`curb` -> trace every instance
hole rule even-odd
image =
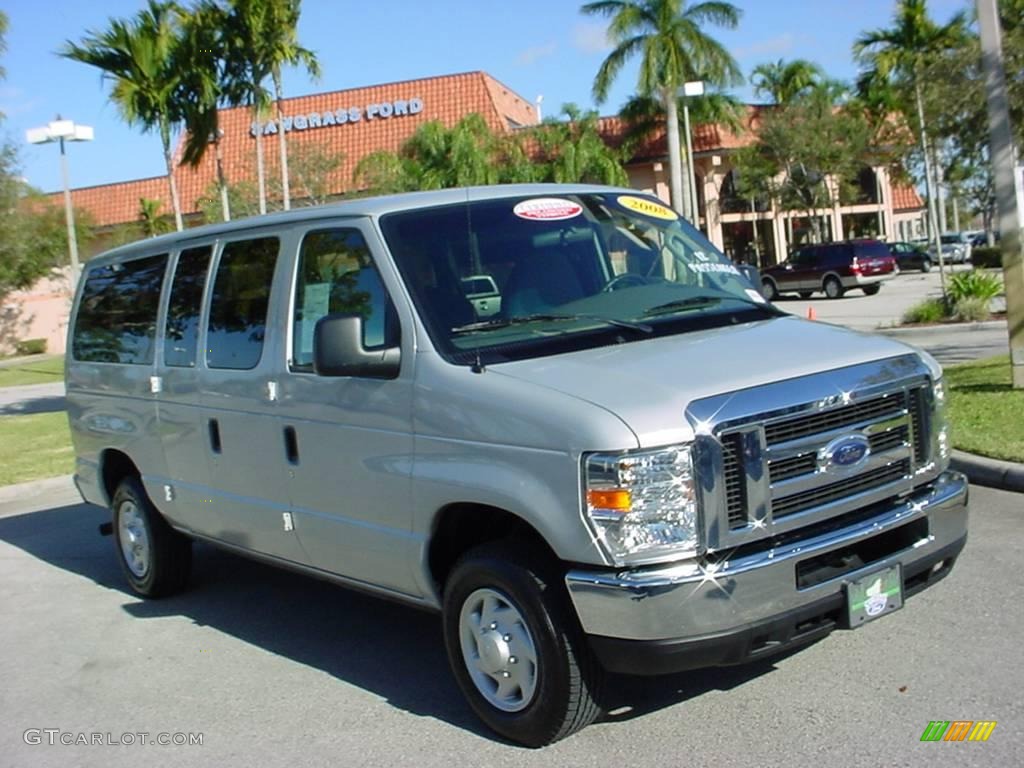
[[[960,451],[953,450],[950,467],[966,474],[971,482],[980,485],[1013,492],[1024,493],[1024,465],[1011,462],[997,460]]]
[[[51,491],[74,487],[71,474],[0,487],[0,503],[26,499]]]
[[[937,330],[956,333],[960,332],[965,333],[990,329],[1003,328],[1007,326],[1007,320],[992,320],[988,321],[963,323],[944,323],[901,326],[877,326],[873,332],[889,335],[911,334]]]

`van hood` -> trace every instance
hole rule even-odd
[[[634,431],[641,446],[648,447],[693,439],[693,432],[683,414],[693,400],[914,352],[913,348],[882,336],[858,332],[837,326],[788,317],[688,333],[490,366],[488,371],[574,396],[617,414]]]

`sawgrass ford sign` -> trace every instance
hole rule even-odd
[[[388,102],[371,103],[363,107],[340,108],[332,111],[317,112],[283,117],[281,122],[284,132],[309,130],[374,120],[394,118],[419,114],[423,109],[423,102],[418,97],[406,100],[402,99]],[[278,121],[272,120],[264,122],[254,121],[250,128],[250,135],[254,137],[260,132],[264,135],[273,135],[279,131]]]

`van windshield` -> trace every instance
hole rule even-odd
[[[381,229],[420,315],[438,350],[457,363],[479,358],[489,362],[535,356],[609,343],[609,332],[622,342],[704,327],[763,319],[778,314],[734,265],[689,224],[655,198],[614,192],[496,199],[388,214],[381,219]]]

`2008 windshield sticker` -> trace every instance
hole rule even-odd
[[[513,213],[520,218],[528,220],[543,221],[551,221],[564,220],[576,217],[582,213],[582,206],[569,200],[557,198],[537,198],[518,203],[513,209]]]
[[[646,199],[633,196],[619,196],[617,199],[618,204],[632,211],[651,217],[665,220],[674,221],[679,218],[675,211],[657,202]]]

